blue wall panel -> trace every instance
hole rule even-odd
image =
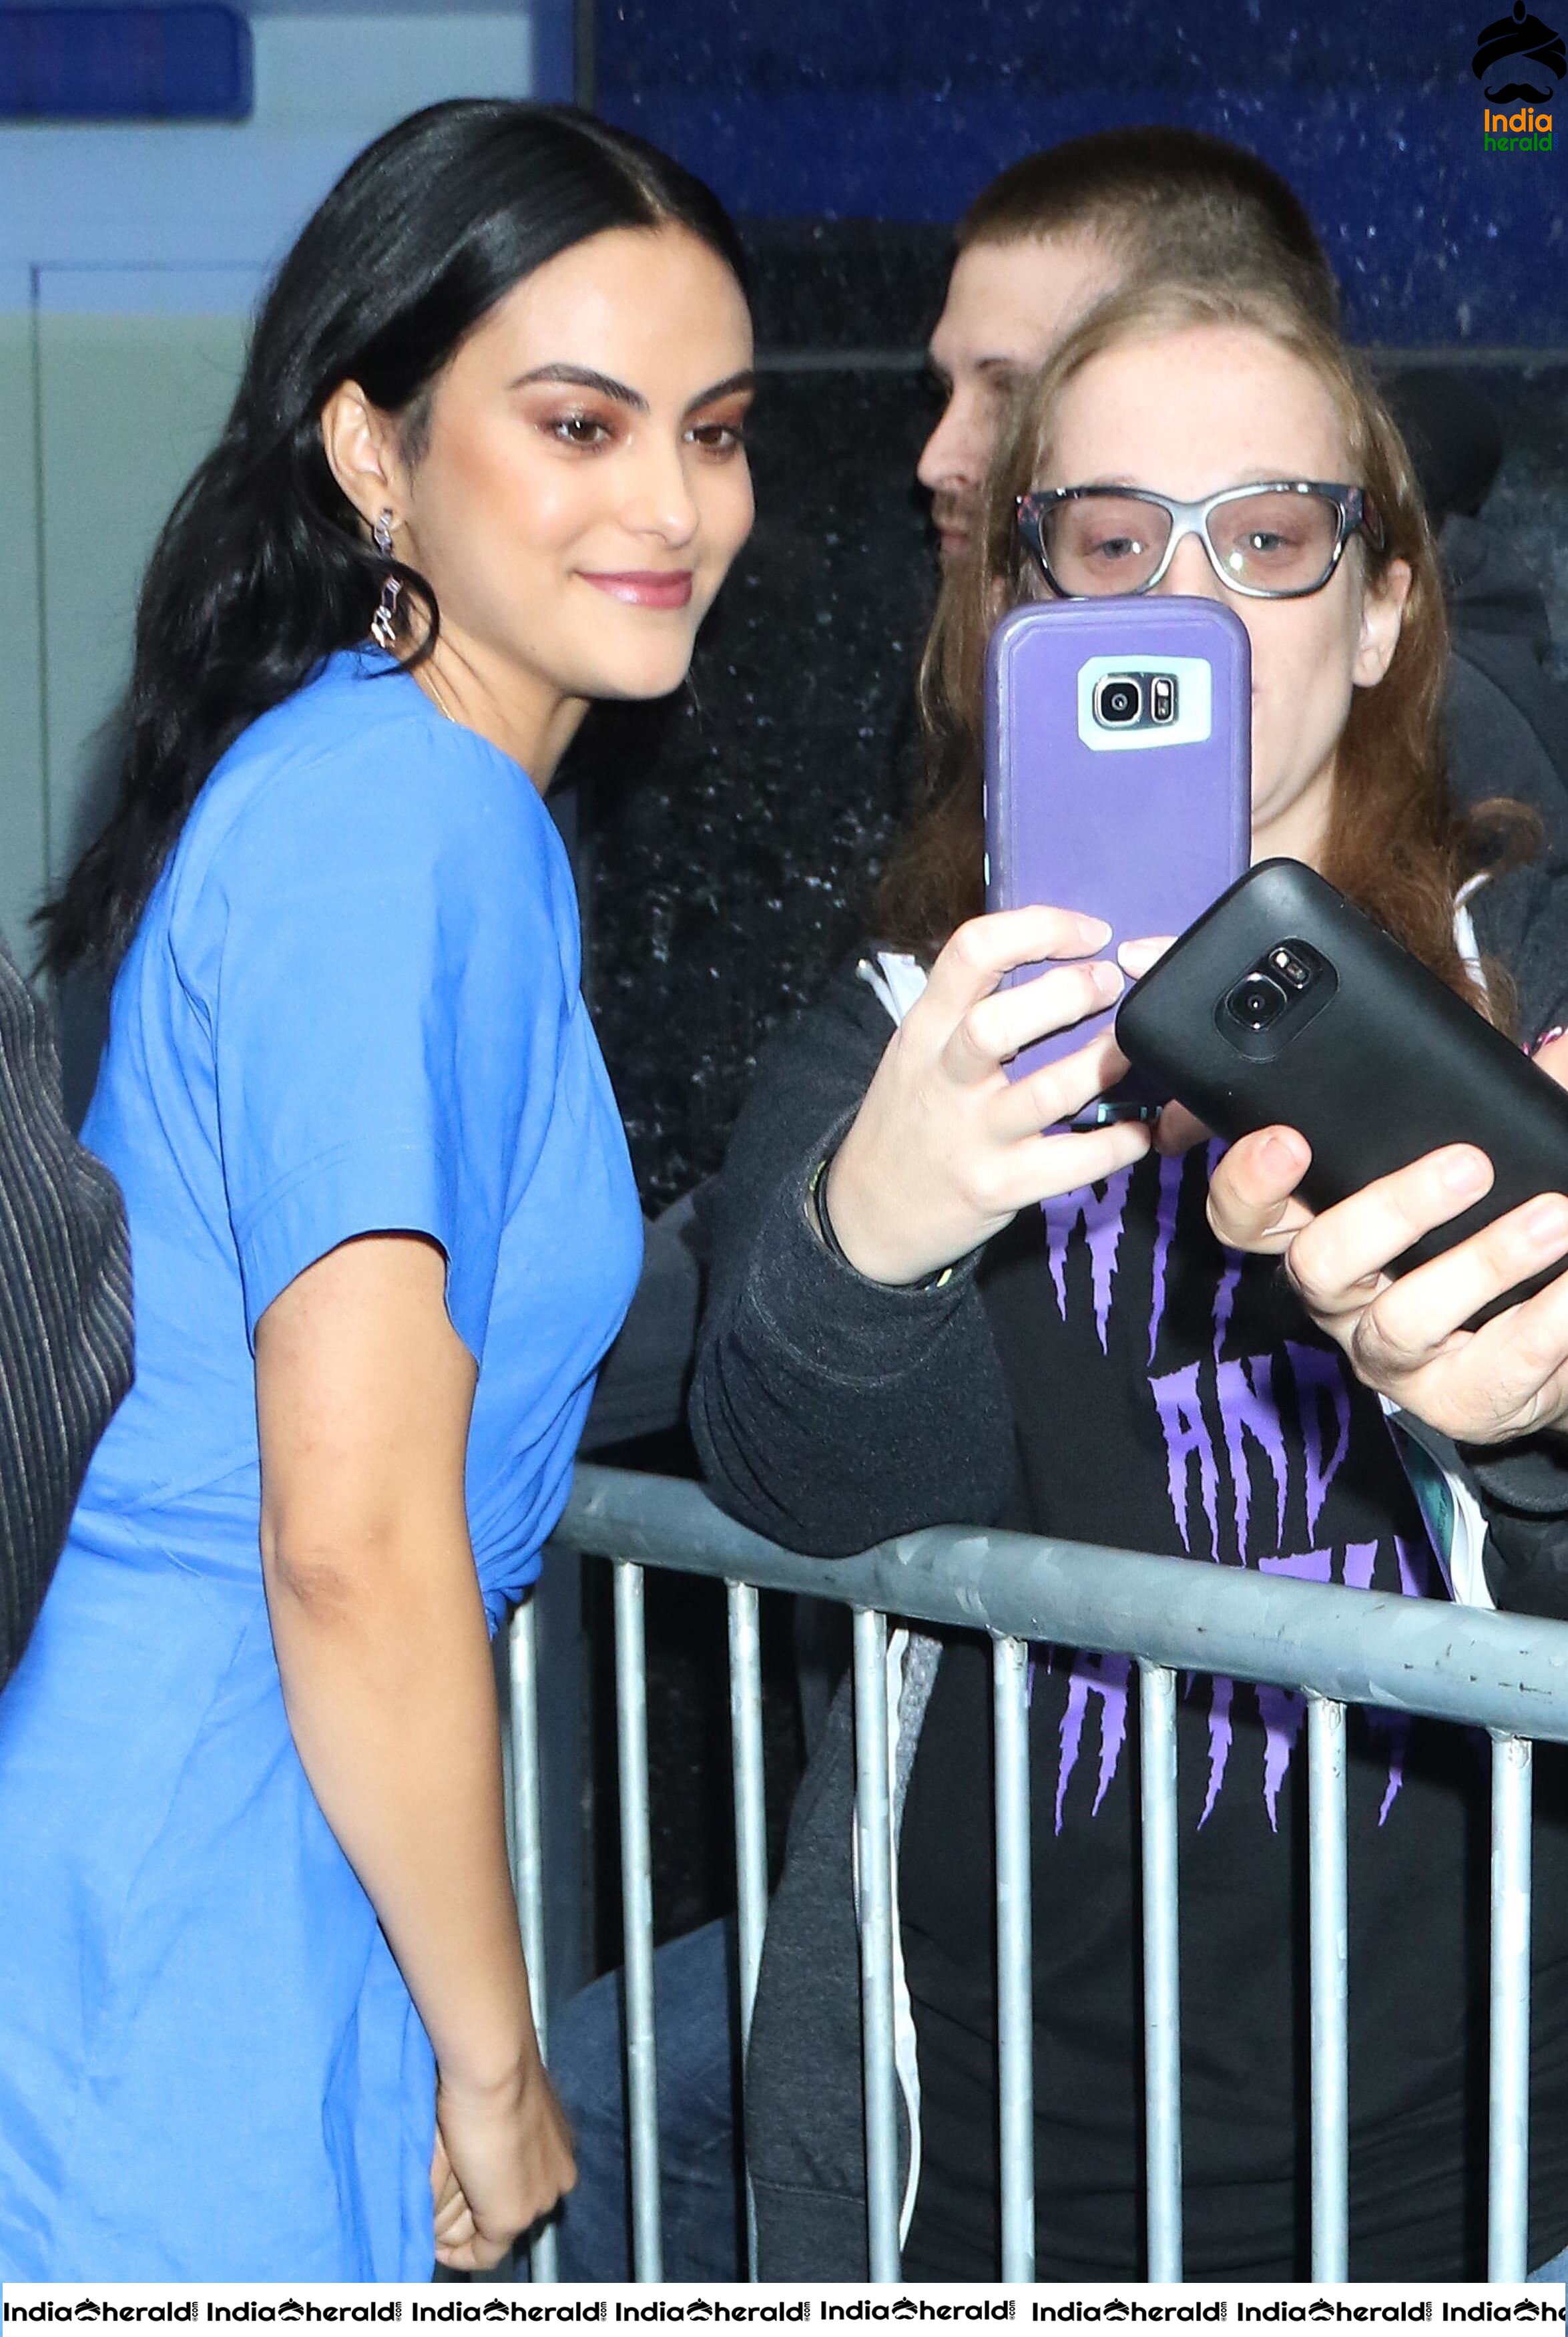
[[[533,71],[532,95],[541,100],[559,103],[572,103],[580,93],[580,64],[578,51],[578,0],[531,0]]]
[[[219,5],[179,5],[165,6],[0,6],[0,119],[49,121],[242,120],[249,113],[253,98],[249,24],[233,9]]]

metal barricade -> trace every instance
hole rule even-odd
[[[1311,2276],[1324,2283],[1348,2278],[1346,1705],[1484,1728],[1493,1742],[1488,2278],[1515,2282],[1527,2273],[1531,1740],[1568,1741],[1568,1625],[991,1530],[938,1528],[903,1536],[852,1559],[827,1562],[784,1550],[735,1524],[690,1482],[582,1465],[556,1543],[613,1564],[634,2268],[639,2281],[660,2277],[658,2146],[642,1585],[648,1566],[723,1579],[727,1594],[743,2038],[750,2029],[766,1902],[757,1592],[769,1588],[841,1601],[854,1610],[856,1805],[870,2273],[880,2283],[899,2277],[899,2180],[894,2038],[895,1922],[887,1652],[888,1618],[983,1629],[993,1637],[1002,2276],[1033,2277],[1033,2052],[1027,1662],[1032,1641],[1127,1657],[1139,1666],[1148,2279],[1183,2278],[1175,1685],[1178,1672],[1220,1675],[1300,1691],[1308,1703]],[[536,2000],[544,2002],[532,1618],[525,1607],[511,1624],[509,1727],[514,1871]],[[533,2277],[555,2277],[549,2235],[533,2246]]]

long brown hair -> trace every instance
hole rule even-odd
[[[1380,546],[1359,537],[1351,550],[1374,584],[1394,560],[1408,562],[1411,577],[1398,642],[1381,682],[1356,689],[1338,754],[1323,869],[1329,878],[1398,937],[1450,987],[1499,1020],[1509,1012],[1507,986],[1490,967],[1485,991],[1462,961],[1453,933],[1455,895],[1466,876],[1517,846],[1529,816],[1502,803],[1466,816],[1449,798],[1438,727],[1448,645],[1438,568],[1412,466],[1396,425],[1358,360],[1320,321],[1277,285],[1131,283],[1095,309],[1047,363],[1022,397],[990,472],[980,520],[968,554],[947,576],[920,672],[920,701],[927,744],[926,781],[915,818],[876,891],[874,916],[878,937],[927,955],[941,946],[957,924],[982,910],[982,675],[988,637],[1003,611],[1047,592],[1015,530],[1016,498],[1042,477],[1063,392],[1094,357],[1124,343],[1203,326],[1253,329],[1308,364],[1330,392],[1345,432],[1350,479],[1366,489],[1382,524]]]

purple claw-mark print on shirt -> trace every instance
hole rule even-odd
[[[1249,1441],[1265,1457],[1274,1483],[1277,1540],[1284,1538],[1288,1460],[1283,1427],[1274,1403],[1273,1358],[1266,1354],[1216,1364],[1216,1384],[1232,1481],[1234,1489],[1238,1546],[1246,1548],[1251,1493],[1246,1447]]]
[[[1166,1452],[1168,1494],[1176,1530],[1188,1556],[1235,1560],[1245,1551],[1261,1480],[1271,1490],[1275,1537],[1282,1540],[1292,1493],[1313,1534],[1349,1448],[1352,1397],[1339,1354],[1304,1342],[1286,1341],[1281,1348],[1226,1357],[1222,1351],[1232,1321],[1242,1262],[1227,1257],[1214,1296],[1212,1356],[1148,1378]],[[1058,1307],[1066,1314],[1069,1257],[1079,1243],[1087,1250],[1097,1344],[1107,1355],[1132,1171],[1045,1208],[1047,1254]],[[1068,1680],[1060,1732],[1054,1823],[1061,1832],[1070,1781],[1080,1762],[1091,1704],[1100,1723],[1099,1755],[1091,1814],[1098,1812],[1118,1771],[1127,1735],[1130,1663],[1126,1658],[1064,1651]],[[1231,1769],[1237,1693],[1255,1698],[1264,1728],[1261,1794],[1270,1826],[1277,1831],[1279,1799],[1301,1734],[1306,1702],[1296,1691],[1209,1679],[1209,1771],[1200,1827],[1211,1817]],[[1147,1354],[1151,1366],[1158,1350],[1167,1302],[1169,1252],[1176,1227],[1184,1162],[1165,1159],[1157,1169]],[[1259,1571],[1370,1589],[1379,1544],[1370,1541],[1257,1558]],[[1373,1716],[1373,1726],[1388,1748],[1388,1772],[1378,1823],[1386,1820],[1401,1788],[1410,1723],[1401,1715]],[[1400,1591],[1412,1598],[1434,1595],[1436,1565],[1426,1545],[1394,1538]],[[1299,1423],[1298,1437],[1288,1437],[1281,1411]]]
[[[1158,1172],[1158,1192],[1153,1265],[1152,1296],[1148,1363],[1153,1367],[1164,1311],[1168,1255],[1175,1227],[1178,1203],[1185,1165],[1183,1158],[1162,1158]]]
[[[1104,1188],[1085,1188],[1047,1207],[1044,1212],[1047,1260],[1062,1316],[1066,1315],[1066,1258],[1073,1240],[1081,1231],[1089,1253],[1096,1325],[1102,1353],[1107,1350],[1107,1328],[1131,1171],[1123,1170],[1107,1181]]]
[[[1119,1764],[1126,1726],[1127,1686],[1131,1672],[1131,1658],[1082,1652],[1074,1657],[1061,1725],[1057,1792],[1055,1816],[1057,1833],[1062,1832],[1064,1795],[1078,1755],[1086,1711],[1091,1692],[1101,1698],[1101,1740],[1098,1778],[1091,1814],[1097,1814]]]
[[[1306,1494],[1309,1530],[1315,1532],[1326,1497],[1348,1449],[1352,1402],[1339,1354],[1287,1341],[1286,1347],[1295,1382],[1306,1460],[1307,1478]],[[1331,1427],[1333,1439],[1331,1451],[1327,1431]]]

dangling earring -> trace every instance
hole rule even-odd
[[[396,653],[396,611],[403,583],[395,575],[388,575],[384,582],[379,601],[371,621],[370,630],[372,639],[385,653]],[[394,553],[393,518],[391,508],[385,507],[373,523],[372,538],[375,550],[385,559],[390,560]]]

